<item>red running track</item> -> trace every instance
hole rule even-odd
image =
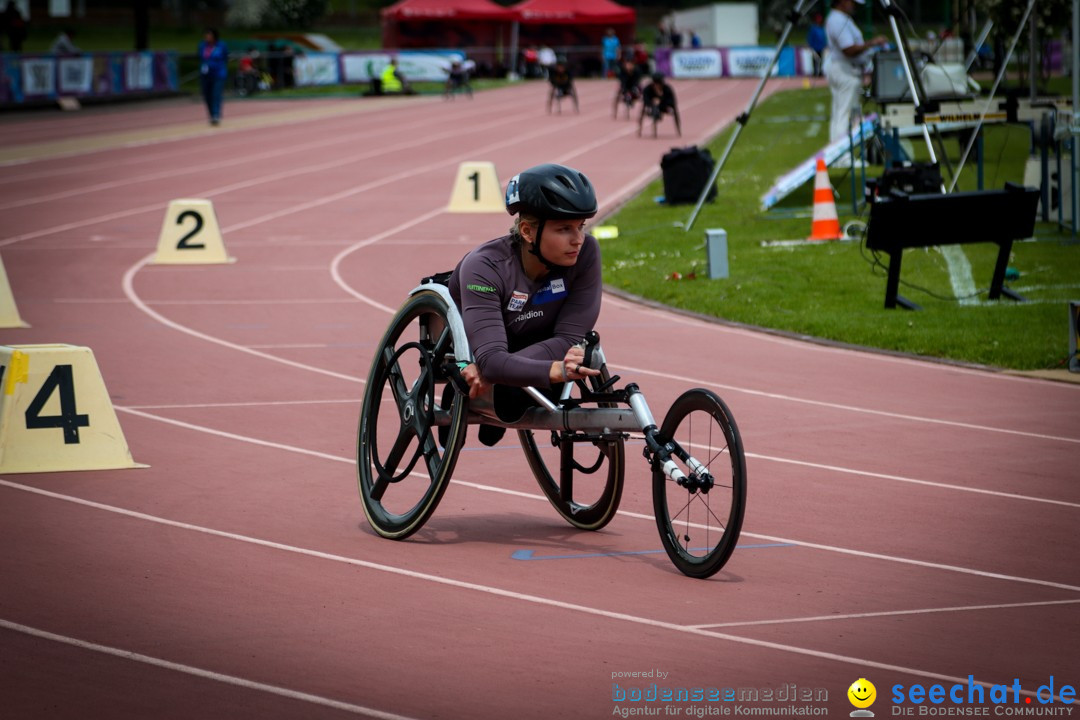
[[[659,156],[672,145],[700,143],[744,109],[755,81],[678,83],[686,136],[638,139],[630,122],[612,119],[608,83],[581,82],[582,113],[547,116],[540,85],[520,85],[449,103],[436,98],[229,103],[222,128],[209,129],[197,102],[128,106],[61,116],[18,115],[0,121],[0,157],[12,158],[0,174],[0,249],[21,315],[32,328],[0,330],[0,344],[64,342],[93,348],[134,456],[149,469],[4,475],[0,484],[0,694],[6,718],[215,718],[606,718],[627,707],[685,718],[723,712],[746,716],[795,706],[842,717],[851,711],[845,689],[862,676],[878,686],[877,717],[892,714],[892,686],[980,683],[1018,685],[1023,692],[996,710],[1047,709],[1034,696],[1041,684],[1080,685],[1079,388],[973,369],[811,344],[694,319],[607,296],[598,329],[616,373],[641,384],[658,416],[688,386],[712,387],[733,407],[749,456],[749,502],[741,548],[712,581],[680,576],[659,549],[646,468],[632,446],[621,515],[601,533],[575,532],[542,499],[513,440],[488,450],[471,440],[433,520],[409,542],[379,540],[365,525],[354,481],[353,446],[363,376],[391,312],[423,273],[451,267],[468,248],[506,230],[508,216],[448,214],[445,207],[459,162],[491,160],[502,176],[545,160],[572,164],[590,174],[608,211],[657,175]],[[166,205],[180,196],[212,199],[235,265],[149,266]],[[759,694],[755,702],[617,702],[618,692],[648,691],[728,687]],[[786,702],[792,686],[828,700]]]

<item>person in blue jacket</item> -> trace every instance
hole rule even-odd
[[[198,48],[198,52],[200,63],[200,79],[202,94],[207,107],[211,125],[218,125],[220,121],[222,112],[222,100],[227,71],[228,49],[225,43],[221,41],[217,29],[213,28],[207,28]]]
[[[828,45],[828,40],[823,23],[823,19],[821,13],[815,13],[812,19],[812,22],[807,32],[807,42],[813,53],[813,76],[818,77],[823,76],[822,65],[824,52]]]

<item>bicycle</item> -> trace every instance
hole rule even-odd
[[[487,397],[472,400],[459,370],[472,361],[463,322],[445,284],[450,273],[426,278],[413,290],[393,318],[378,347],[369,372],[358,426],[357,453],[358,484],[365,515],[378,536],[401,541],[417,531],[432,516],[449,483],[470,424],[486,424],[516,430],[529,466],[542,491],[561,517],[578,529],[596,531],[606,526],[617,513],[623,490],[626,443],[632,436],[644,440],[643,455],[652,470],[653,508],[663,547],[676,568],[689,577],[708,578],[725,566],[738,541],[745,507],[746,471],[741,439],[731,411],[714,392],[699,387],[683,392],[658,426],[638,385],[615,388],[620,376],[611,376],[596,332],[585,339],[585,365],[600,370],[600,376],[564,383],[558,396],[531,388],[524,389],[533,402],[519,417],[504,417]],[[543,448],[536,435],[549,431],[552,448]]]

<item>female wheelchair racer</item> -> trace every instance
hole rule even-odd
[[[617,390],[593,327],[599,315],[601,289],[599,244],[584,232],[584,221],[597,213],[596,193],[584,173],[550,163],[525,170],[508,182],[506,208],[517,219],[510,234],[483,244],[466,255],[454,271],[424,279],[399,309],[376,352],[368,378],[358,431],[358,484],[367,520],[379,535],[393,539],[407,538],[428,520],[447,488],[469,424],[478,424],[480,441],[491,446],[509,429],[516,429],[529,466],[546,496],[562,517],[579,529],[600,530],[615,516],[622,495],[626,440],[644,441],[643,453],[652,470],[654,510],[664,549],[679,570],[692,577],[709,577],[723,567],[738,541],[745,503],[745,461],[738,429],[725,403],[711,391],[695,388],[680,396],[658,426],[640,390],[634,383]],[[550,449],[537,441],[537,432],[550,432]]]

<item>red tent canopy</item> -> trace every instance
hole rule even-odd
[[[587,24],[626,25],[633,26],[636,22],[636,10],[623,6],[609,0],[525,0],[511,8],[520,22],[526,24],[554,23],[563,24]]]
[[[384,22],[391,20],[396,21],[451,20],[469,20],[510,21],[514,19],[513,13],[508,9],[498,5],[490,0],[402,0],[384,9],[380,13]]]
[[[511,11],[488,0],[402,0],[381,11],[383,48],[396,49],[425,48],[458,48],[468,53],[470,58],[483,65],[495,64],[498,49],[506,46],[510,32],[510,27],[516,16]]]

